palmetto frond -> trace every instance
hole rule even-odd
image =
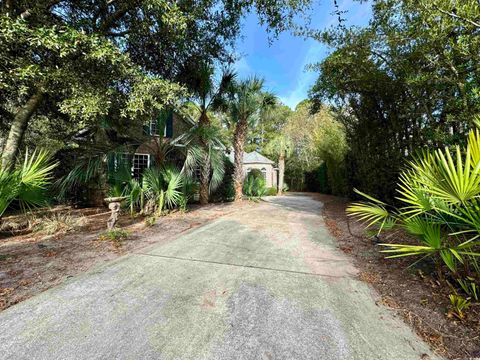
[[[477,129],[473,130],[469,133],[468,142],[468,146],[470,149],[471,162],[472,166],[476,166],[475,165],[480,163],[480,131],[477,127]]]
[[[378,200],[356,189],[355,188],[355,192],[364,197],[369,201],[355,202],[347,207],[347,215],[355,217],[361,222],[365,222],[367,227],[370,227],[376,224],[379,228],[379,232],[383,229],[385,225],[391,226],[392,222],[394,221],[394,217],[389,213],[384,202]]]
[[[276,97],[271,93],[263,91],[264,85],[264,80],[254,76],[242,81],[236,82],[232,85],[232,89],[228,103],[229,103],[230,120],[235,123],[242,119],[246,119],[250,124],[254,123],[259,117],[261,111],[268,107],[273,106],[276,102]]]
[[[161,170],[166,187],[164,193],[166,206],[171,209],[177,207],[180,203],[183,195],[181,191],[183,184],[183,177],[181,173],[177,169],[168,167]]]
[[[212,173],[210,181],[209,190],[210,194],[217,190],[221,184],[224,178],[225,174],[225,164],[226,158],[222,151],[212,148],[209,155],[210,167],[212,169]]]
[[[480,133],[478,129],[470,132],[467,147],[456,146],[453,150],[447,148],[429,153],[425,152],[409,163],[406,170],[400,175],[398,183],[398,199],[405,205],[395,210],[395,223],[419,239],[420,245],[405,244],[381,244],[390,258],[409,256],[432,256],[444,263],[452,274],[460,281],[462,280],[460,273],[469,274],[474,270],[477,274],[480,270],[476,258],[480,256],[479,248],[480,244]],[[365,194],[358,192],[370,201],[354,203],[346,210],[349,214],[367,222],[368,226],[381,224],[389,215],[385,204]]]
[[[146,198],[153,200],[156,203],[158,212],[161,212],[165,206],[171,209],[180,205],[183,196],[182,189],[184,182],[184,176],[177,168],[170,166],[166,166],[161,168],[151,168],[144,171],[143,178],[143,186]]]
[[[288,157],[292,154],[294,146],[292,141],[289,137],[284,134],[279,134],[272,139],[265,147],[265,153],[270,154],[277,156],[282,156]]]
[[[126,202],[130,210],[130,214],[131,212],[132,216],[136,208],[143,208],[146,191],[146,186],[135,179],[130,179],[129,183],[124,188],[122,195],[126,197]]]
[[[27,151],[22,165],[11,171],[4,169],[0,169],[0,218],[14,199],[19,201],[23,209],[46,204],[46,191],[52,180],[53,170],[59,164],[55,162],[51,162],[48,152],[42,151],[35,151],[31,154]]]
[[[418,174],[420,180],[424,181],[428,187],[430,194],[451,204],[462,203],[480,195],[480,162],[473,167],[469,145],[467,146],[466,155],[463,157],[460,147],[456,145],[454,158],[447,147],[445,150],[437,150],[432,157],[419,163],[413,164],[412,169]]]

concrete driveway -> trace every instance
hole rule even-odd
[[[391,312],[375,304],[375,294],[363,283],[355,279],[356,270],[348,258],[336,249],[335,244],[325,227],[320,213],[322,204],[308,196],[297,195],[273,198],[249,211],[243,210],[219,219],[166,244],[126,256],[8,309],[0,314],[0,359],[228,359],[336,359],[420,359],[423,353],[431,354],[428,347],[400,320],[393,317]]]

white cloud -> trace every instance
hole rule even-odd
[[[303,60],[301,68],[297,77],[296,85],[293,90],[286,95],[280,97],[283,103],[294,109],[298,103],[306,99],[308,95],[308,91],[315,81],[318,75],[317,73],[306,69],[307,65],[317,62],[325,55],[325,46],[322,44],[314,41],[307,51]]]

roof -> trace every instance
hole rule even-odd
[[[243,158],[243,164],[251,164],[255,163],[266,164],[274,164],[274,162],[256,151],[254,151],[249,153],[245,152]],[[232,151],[229,155],[230,160],[234,163],[234,154]]]

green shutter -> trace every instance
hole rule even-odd
[[[166,123],[166,137],[168,138],[172,138],[173,136],[173,112],[171,109],[168,113],[168,115]]]
[[[144,124],[143,127],[143,131],[145,135],[151,135],[150,126],[150,124]]]

